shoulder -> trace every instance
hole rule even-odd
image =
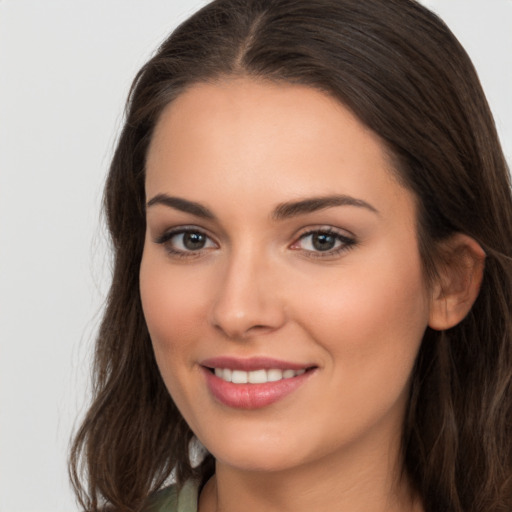
[[[150,497],[146,506],[143,512],[197,512],[198,492],[198,483],[193,481],[187,481],[180,490],[175,484],[174,484],[159,491]]]

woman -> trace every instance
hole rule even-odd
[[[96,349],[95,399],[74,441],[71,463],[73,483],[85,510],[231,511],[238,510],[506,511],[512,508],[511,376],[512,206],[508,172],[488,106],[469,58],[442,21],[411,0],[219,0],[207,5],[176,30],[136,77],[128,105],[127,116],[107,180],[105,206],[115,254],[114,278]],[[172,475],[178,483],[155,494]],[[87,474],[87,485],[81,483],[80,463]]]

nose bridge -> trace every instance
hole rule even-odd
[[[285,321],[283,305],[279,299],[273,277],[274,271],[270,259],[263,250],[248,243],[243,246],[233,248],[226,258],[222,272],[218,277],[218,287],[212,307],[212,321],[215,327],[231,338],[245,338],[252,333],[276,330]]]

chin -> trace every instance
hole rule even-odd
[[[297,463],[291,458],[291,454],[284,454],[264,452],[261,450],[256,450],[252,451],[248,450],[241,453],[221,453],[214,459],[219,463],[234,468],[239,471],[250,472],[261,472],[266,473],[281,472],[297,466]]]
[[[207,439],[202,440],[204,445],[217,461],[223,464],[245,470],[263,470],[270,471],[284,468],[290,462],[291,450],[284,446],[283,440],[269,438],[269,436],[261,436],[261,437],[246,435],[235,435],[231,433],[228,435],[225,434],[212,439],[212,436],[207,436]]]
[[[311,458],[317,458],[319,450],[314,448],[308,453],[304,451],[305,443],[299,442],[296,436],[293,441],[293,433],[289,432],[287,436],[283,436],[281,431],[280,435],[252,435],[236,436],[232,434],[223,436],[222,440],[209,438],[203,443],[214,457],[218,463],[243,471],[260,472],[280,472],[298,466],[306,462]]]

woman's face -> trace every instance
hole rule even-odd
[[[395,180],[382,142],[337,101],[310,87],[235,79],[193,86],[166,108],[158,124],[147,156],[147,231],[140,275],[142,302],[158,365],[169,392],[192,430],[219,462],[234,468],[264,470],[285,469],[351,453],[367,454],[369,458],[398,445],[411,372],[429,316],[429,303],[417,243],[414,196]]]

